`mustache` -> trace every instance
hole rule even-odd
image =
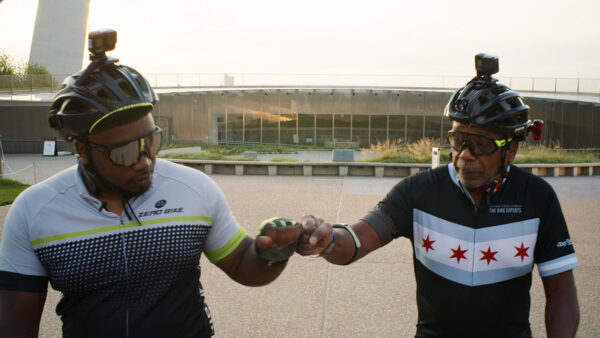
[[[468,171],[476,171],[476,165],[472,163],[465,161],[459,159],[459,160],[456,161],[456,165],[455,166],[457,171],[463,170]]]

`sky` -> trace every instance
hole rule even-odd
[[[88,31],[109,27],[118,31],[117,49],[110,54],[143,73],[272,73],[299,74],[370,74],[467,76],[474,75],[473,56],[481,51],[496,55],[500,58],[500,76],[571,78],[600,78],[600,25],[598,21],[600,0],[504,0],[500,1],[462,0],[447,1],[419,0],[406,1],[400,0],[304,0],[300,1],[268,0],[91,0]],[[0,4],[0,49],[18,61],[28,60],[38,0],[3,0]]]

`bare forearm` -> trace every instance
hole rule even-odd
[[[1,337],[13,337],[26,338],[30,337],[33,338],[38,337],[39,325],[33,325],[29,322],[24,322],[10,316],[3,316],[0,320],[0,327]]]
[[[580,316],[578,300],[573,273],[569,270],[559,274],[543,278],[544,287],[546,296],[545,318],[546,324],[547,336],[552,338],[557,337],[574,337],[578,327]]]
[[[580,316],[579,312],[579,308],[576,302],[566,300],[554,305],[550,300],[546,305],[545,317],[547,336],[550,338],[574,337],[577,330]]]
[[[46,293],[35,293],[15,291],[0,291],[0,337],[38,337],[39,324],[46,296]]]

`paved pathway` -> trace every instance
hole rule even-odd
[[[238,285],[205,259],[201,261],[202,281],[207,293],[207,301],[212,311],[218,337],[364,337],[368,336],[391,337],[410,337],[414,335],[416,319],[415,292],[411,247],[407,239],[399,239],[366,257],[359,262],[346,267],[330,265],[320,258],[294,256],[280,278],[268,286],[257,288],[250,288]],[[260,221],[274,215],[296,219],[309,212],[331,221],[352,222],[370,210],[399,179],[387,178],[333,177],[231,176],[213,175],[215,180],[223,190],[237,219],[251,234],[255,232]],[[563,177],[547,179],[555,187],[567,219],[581,266],[575,270],[582,315],[578,337],[600,337],[600,264],[597,257],[600,252],[600,177]],[[543,320],[544,293],[536,270],[532,288],[531,320],[534,336],[545,336]],[[50,291],[42,320],[41,337],[60,337],[60,321],[54,313],[54,308],[61,295]],[[61,167],[57,163],[40,163],[37,168]],[[53,170],[38,169],[38,177],[45,177]],[[9,207],[0,207],[0,225]],[[54,159],[66,165],[69,159]]]

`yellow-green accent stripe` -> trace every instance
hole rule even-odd
[[[117,230],[123,227],[123,228],[140,227],[139,223],[135,222],[128,223],[120,224],[88,230],[69,233],[55,235],[42,238],[31,241],[31,246],[47,243],[64,239],[73,238],[97,234]],[[196,221],[211,222],[213,221],[212,217],[198,216],[183,216],[179,217],[171,217],[148,220],[141,222],[141,226],[153,225],[153,224],[174,222],[181,221]]]
[[[109,117],[110,116],[122,111],[134,108],[146,106],[153,107],[153,103],[139,103],[135,104],[124,106],[110,112],[99,119],[91,126],[89,130],[89,134],[91,134],[93,129],[103,120]]]
[[[494,140],[497,146],[500,147],[501,147],[507,144],[507,143],[512,141],[514,139],[512,138],[507,138],[509,139]]]
[[[237,248],[240,244],[246,237],[247,233],[245,229],[240,227],[234,236],[222,247],[216,250],[210,252],[206,252],[206,256],[211,263],[216,263],[227,256]]]

